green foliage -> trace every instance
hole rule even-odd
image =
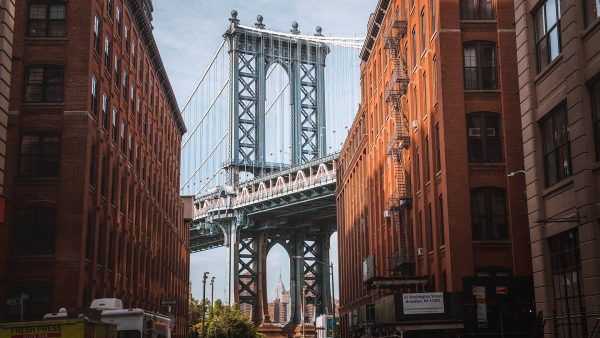
[[[256,332],[256,328],[252,322],[240,311],[238,305],[223,305],[222,300],[216,300],[214,306],[209,305],[205,323],[206,329],[206,338],[264,338],[264,335]],[[201,336],[202,332],[202,324],[201,322],[193,326],[193,331]]]

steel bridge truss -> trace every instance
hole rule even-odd
[[[228,249],[230,266],[230,299],[251,310],[254,323],[269,322],[266,287],[267,254],[272,247],[279,244],[286,250],[290,258],[291,324],[300,323],[305,306],[304,319],[310,322],[321,313],[330,313],[332,307],[329,277],[329,238],[336,228],[335,211],[335,194],[337,153],[286,170],[277,172],[231,187],[223,187],[196,199],[194,206],[194,220],[191,244],[192,253],[225,245]]]
[[[240,171],[245,171],[260,175],[266,173],[269,166],[265,165],[265,113],[267,69],[276,63],[280,64],[288,74],[291,83],[290,100],[292,108],[291,117],[292,122],[290,139],[291,149],[290,164],[295,165],[326,155],[325,133],[324,71],[325,60],[329,50],[326,44],[318,41],[272,34],[264,30],[261,17],[255,28],[240,26],[236,13],[232,13],[230,29],[223,35],[229,43],[231,88],[230,94],[231,106],[229,128],[232,139],[228,167],[230,183],[234,183]]]

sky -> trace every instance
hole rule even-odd
[[[300,31],[305,34],[314,34],[316,26],[322,26],[324,36],[351,37],[364,37],[369,16],[376,6],[376,0],[302,0],[298,1],[282,0],[153,0],[154,10],[153,17],[154,35],[180,107],[182,107],[208,65],[222,40],[222,35],[228,27],[231,10],[235,9],[242,24],[249,26],[255,24],[258,13],[264,17],[264,23],[268,29],[289,32],[294,21],[298,22]],[[223,298],[226,288],[226,252],[224,247],[191,255],[190,276],[194,298],[202,298],[202,276],[204,271],[209,271],[211,276],[215,276],[214,298]],[[289,258],[283,247],[275,246],[268,255],[267,287],[270,301],[273,297],[275,286],[281,273],[285,287],[289,289]],[[337,267],[337,234],[333,234],[331,241],[331,258],[336,270],[334,274],[336,298],[339,298]],[[210,289],[205,292],[209,298]]]

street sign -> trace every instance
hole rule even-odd
[[[6,300],[6,305],[8,306],[12,306],[21,304],[21,299],[19,298],[11,298]]]
[[[178,304],[177,300],[169,300],[161,299],[160,301],[160,305],[163,306],[174,306]]]

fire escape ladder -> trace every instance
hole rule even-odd
[[[412,199],[409,178],[404,167],[404,151],[410,147],[410,132],[407,115],[406,94],[410,80],[408,74],[406,63],[402,56],[399,40],[406,37],[407,23],[406,19],[401,19],[397,11],[384,34],[384,48],[389,50],[392,68],[391,77],[386,84],[385,98],[391,108],[395,127],[393,133],[388,141],[388,155],[392,156],[393,167],[396,184],[396,189],[389,201],[389,208],[394,228],[398,230],[398,251],[390,259],[390,271],[395,274],[408,275],[414,274],[414,257],[411,227],[406,216],[406,209],[412,207]]]

